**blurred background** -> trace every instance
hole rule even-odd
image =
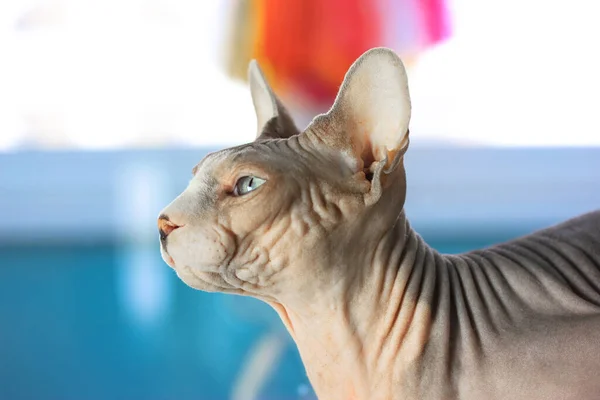
[[[245,77],[248,60],[255,57],[301,127],[328,108],[347,68],[366,49],[377,46],[392,47],[406,61],[413,104],[411,148],[406,157],[408,180],[407,213],[415,228],[439,251],[454,253],[500,242],[600,207],[600,59],[598,52],[600,3],[584,1],[505,0],[501,2],[460,0],[4,0],[0,1],[0,399],[315,399],[294,345],[273,311],[254,299],[197,292],[185,286],[160,259],[156,228],[157,213],[187,186],[191,168],[210,151],[254,140],[256,122]]]

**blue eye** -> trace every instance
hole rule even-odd
[[[242,196],[256,189],[266,182],[266,180],[253,176],[244,176],[239,179],[236,183],[233,192],[234,196]]]

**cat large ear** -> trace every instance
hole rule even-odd
[[[324,124],[320,129],[316,129],[322,140],[338,148],[351,157],[345,157],[354,171],[367,170],[373,173],[376,168],[389,172],[397,166],[408,146],[408,129],[411,113],[411,104],[405,68],[399,57],[391,50],[384,48],[376,48],[368,51],[355,61],[346,74],[333,106],[328,113],[315,119],[312,124]]]
[[[298,134],[299,132],[293,120],[281,102],[277,97],[266,80],[263,73],[256,60],[252,60],[249,64],[248,73],[248,78],[252,98],[257,118],[257,131],[256,140],[276,138],[286,138]]]

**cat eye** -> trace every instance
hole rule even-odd
[[[253,176],[246,176],[239,178],[234,187],[233,194],[235,196],[242,196],[251,192],[259,187],[267,181],[263,179]]]

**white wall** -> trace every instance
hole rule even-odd
[[[250,140],[254,133],[254,116],[246,86],[225,76],[220,65],[231,0],[1,0],[0,8],[0,151],[22,147],[61,148],[70,147],[91,149],[179,144],[188,145],[230,145]],[[600,89],[600,61],[597,41],[600,36],[600,26],[595,19],[600,10],[600,3],[587,0],[574,0],[567,2],[532,0],[506,0],[499,2],[472,0],[450,0],[454,21],[454,35],[448,42],[427,52],[409,73],[414,106],[412,130],[414,141],[437,140],[498,145],[600,145],[600,120],[596,115]]]

